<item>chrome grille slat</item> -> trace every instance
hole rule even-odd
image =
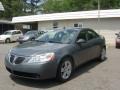
[[[13,64],[21,64],[25,59],[25,57],[14,55],[10,55],[10,62]]]

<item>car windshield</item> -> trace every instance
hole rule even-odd
[[[57,31],[58,30],[54,31],[48,32],[42,35],[36,39],[36,41],[43,42],[57,43],[67,43],[65,44],[71,43],[74,39],[76,35],[77,31],[75,30],[61,30]]]
[[[33,35],[37,33],[37,31],[29,31],[24,34],[26,35],[32,35],[33,33]]]
[[[12,35],[12,32],[7,31],[3,33],[5,34],[3,35]]]

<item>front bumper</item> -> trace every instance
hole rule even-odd
[[[5,40],[0,39],[1,44],[2,43],[6,41]]]
[[[5,57],[5,65],[7,70],[13,75],[25,78],[36,79],[47,79],[56,77],[57,69],[57,65],[55,61],[53,62],[54,61],[51,62],[35,64],[13,64],[9,61],[8,57]]]
[[[29,41],[30,40],[26,40],[18,39],[17,42],[22,43]]]

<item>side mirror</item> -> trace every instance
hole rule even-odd
[[[78,44],[85,43],[87,42],[83,39],[80,39],[75,42]]]
[[[118,36],[120,34],[116,33],[114,34]]]

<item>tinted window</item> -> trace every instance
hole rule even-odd
[[[98,37],[97,33],[93,32],[95,31],[90,31],[90,29],[87,33],[87,40],[90,40]]]
[[[81,31],[77,38],[77,40],[82,39],[87,40],[86,35],[87,34],[86,31]]]

